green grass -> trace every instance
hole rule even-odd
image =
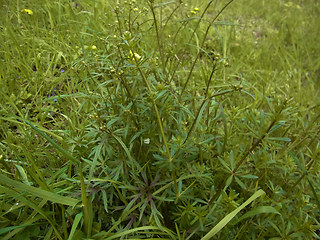
[[[29,1],[17,0],[6,2],[1,9],[0,84],[0,233],[1,239],[257,239],[320,239],[320,183],[319,178],[320,134],[320,47],[318,43],[320,15],[320,2],[313,0],[288,2],[279,0],[259,1],[252,0],[216,1],[171,1],[35,0]]]

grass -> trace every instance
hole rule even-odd
[[[0,210],[0,239],[249,239],[320,239],[319,169],[320,97],[318,28],[320,5],[317,1],[256,1],[252,0],[216,1],[123,1],[18,0],[7,2],[1,10],[0,119]]]

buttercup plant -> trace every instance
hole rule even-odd
[[[320,213],[319,190],[319,96],[317,70],[317,33],[310,31],[319,19],[317,1],[302,3],[292,0],[292,4],[271,0],[267,4],[256,1],[193,1],[162,1],[158,0],[132,1],[47,1],[31,0],[26,7],[24,2],[7,3],[1,17],[4,23],[0,36],[3,46],[0,69],[0,163],[1,239],[204,239],[319,239],[319,217]],[[288,14],[284,20],[281,12],[284,8]]]

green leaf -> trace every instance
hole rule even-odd
[[[0,235],[1,235],[13,230],[26,227],[35,225],[33,224],[24,224],[17,226],[13,226],[7,227],[0,229]]]
[[[15,165],[19,172],[22,178],[24,183],[28,185],[30,185],[30,183],[29,183],[27,175],[23,167],[17,164],[15,164]]]
[[[135,161],[131,155],[131,154],[129,150],[123,141],[119,137],[112,133],[111,132],[111,136],[117,140],[117,141],[122,147],[128,157],[131,164],[132,169],[135,169],[135,164],[137,168],[140,168],[139,164]]]
[[[257,198],[265,194],[265,192],[264,191],[260,189],[252,195],[249,199],[236,209],[223,218],[220,222],[207,233],[201,240],[208,240],[212,238],[215,235],[226,225],[244,208],[253,201]]]
[[[316,192],[311,181],[310,180],[308,172],[306,170],[295,156],[290,152],[289,154],[291,155],[291,156],[295,161],[304,173],[306,176],[310,187],[316,202],[317,206],[318,206],[318,210],[320,210],[320,202]]]
[[[71,230],[69,235],[68,240],[72,240],[73,236],[80,221],[82,217],[83,213],[82,212],[78,214],[77,214],[74,220]]]
[[[78,200],[73,198],[62,196],[55,193],[51,192],[38,188],[27,185],[17,181],[11,179],[3,175],[0,175],[0,184],[2,185],[6,185],[14,188],[22,193],[26,193],[34,195],[33,196],[42,198],[52,202],[63,204],[63,205],[74,206],[78,203]]]
[[[236,175],[235,180],[239,185],[242,189],[247,190],[247,188],[245,184],[244,184]]]
[[[92,163],[90,169],[88,178],[88,182],[91,182],[92,177],[99,159],[102,154],[101,155],[102,149],[105,147],[106,148],[104,141],[102,141],[95,147],[94,148],[94,155]]]
[[[280,141],[289,142],[292,140],[290,138],[282,137],[267,137],[266,140],[276,141]]]
[[[247,212],[237,220],[234,224],[236,224],[246,218],[254,216],[260,214],[264,213],[269,214],[267,213],[273,214],[277,214],[281,215],[281,213],[277,211],[274,207],[268,206],[259,206]]]
[[[200,121],[202,118],[203,113],[207,106],[210,101],[210,99],[207,99],[203,104],[200,109],[196,118],[196,120],[194,125],[193,127],[192,125],[193,129],[191,127],[190,131],[196,131],[197,128],[200,123]]]
[[[50,223],[53,228],[55,232],[57,237],[62,240],[62,238],[54,223],[49,216],[49,214],[45,212],[39,207],[35,204],[23,196],[19,193],[6,187],[0,186],[0,193],[5,193],[5,194],[10,196],[21,201],[23,203],[37,211],[40,215],[41,215]],[[1,178],[1,174],[0,176]]]
[[[240,176],[240,177],[248,179],[256,179],[259,177],[251,174],[247,174],[247,175]]]
[[[42,136],[49,142],[53,145],[53,147],[57,149],[59,151],[69,159],[74,162],[77,163],[81,162],[78,160],[80,159],[75,158],[70,152],[64,149],[60,146],[52,139],[45,133],[33,125],[33,124],[26,120],[21,118],[18,118],[23,121],[24,121],[36,131]]]
[[[232,182],[233,178],[234,175],[231,175],[231,177],[230,175],[226,181],[226,183],[224,189],[227,189]]]
[[[229,172],[231,173],[232,171],[228,165],[222,158],[218,156],[218,159],[220,162],[228,171]]]
[[[105,240],[110,240],[125,236],[131,233],[132,233],[143,230],[159,230],[159,228],[154,226],[142,226],[144,227],[140,227],[124,231],[119,233],[113,234],[113,235],[109,237],[104,239]]]
[[[233,150],[231,150],[229,158],[230,164],[232,171],[234,170],[234,154]]]

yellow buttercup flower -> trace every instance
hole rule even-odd
[[[96,50],[98,48],[94,45],[92,45],[91,49],[94,50]]]
[[[138,61],[142,58],[141,57],[139,54],[135,53],[133,53],[130,49],[130,54],[129,58],[131,58],[134,62],[136,58],[137,62]]]
[[[24,12],[28,14],[29,15],[33,15],[33,11],[29,9],[24,9],[20,11],[23,12]]]

